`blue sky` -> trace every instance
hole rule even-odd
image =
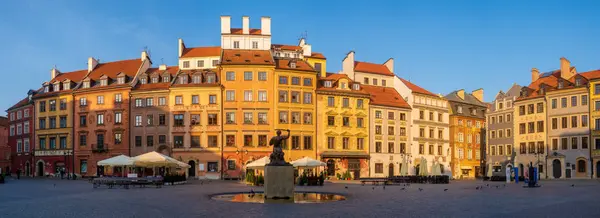
[[[155,65],[162,63],[175,66],[177,58],[177,38],[183,38],[187,46],[214,46],[220,43],[220,15],[231,15],[233,27],[241,27],[241,16],[248,14],[252,28],[260,28],[260,16],[271,16],[273,43],[296,44],[299,37],[305,30],[308,34],[308,42],[313,45],[313,51],[323,52],[328,57],[328,71],[335,72],[341,70],[341,60],[349,50],[355,50],[357,60],[382,63],[390,57],[395,59],[395,73],[435,93],[446,93],[463,88],[468,91],[484,87],[486,101],[491,100],[498,91],[508,89],[513,83],[526,84],[530,82],[530,71],[532,67],[547,71],[559,68],[559,57],[566,57],[582,72],[600,68],[600,39],[600,17],[597,11],[599,4],[593,1],[404,1],[342,1],[338,2],[318,1],[195,1],[95,1],[91,4],[84,4],[85,1],[12,1],[3,3],[0,15],[0,64],[3,68],[4,79],[0,81],[0,110],[4,111],[26,95],[27,90],[39,88],[43,82],[49,80],[51,69],[55,64],[62,73],[87,68],[87,58],[92,56],[104,61],[138,58],[144,47],[148,47]]]

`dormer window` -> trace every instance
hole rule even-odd
[[[60,84],[56,83],[58,84],[54,84],[53,91],[60,91]]]
[[[216,75],[214,73],[210,73],[208,74],[207,75],[207,79],[206,77],[207,83],[216,83]]]
[[[581,79],[582,78],[576,78],[575,80],[575,84],[576,86],[580,86],[582,82]]]
[[[559,81],[558,86],[559,90],[560,89],[564,88],[564,83],[561,79],[561,81]]]
[[[187,75],[182,75],[180,76],[179,77],[179,84],[187,84]]]
[[[457,106],[457,111],[458,113],[462,113],[462,106]]]
[[[104,79],[100,80],[100,85],[103,86],[107,86],[107,79]]]
[[[164,81],[162,82],[170,82],[170,78],[169,75],[165,75],[167,76],[163,76],[162,80]]]
[[[290,54],[289,53],[285,53],[285,57],[288,58],[290,57]]]
[[[83,84],[83,88],[90,88],[90,81],[84,81]]]
[[[47,86],[44,86],[44,91],[45,93],[49,92],[49,86],[45,85]]]
[[[125,77],[123,76],[118,78],[117,79],[117,83],[120,84],[124,84],[125,82]]]
[[[328,88],[331,88],[332,86],[332,82],[330,81],[324,81],[324,86]]]
[[[276,57],[280,57],[281,55],[281,53],[280,52],[276,52],[275,55]]]
[[[201,83],[201,76],[199,75],[194,75],[192,78],[192,83],[197,84]]]
[[[159,79],[158,76],[155,76],[151,78],[151,83],[158,83]]]
[[[545,87],[541,87],[539,90],[539,94],[542,95],[545,93]]]
[[[353,84],[352,88],[353,86],[353,90],[360,90],[360,85],[358,84]]]
[[[142,84],[146,84],[147,83],[147,79],[145,78],[140,78],[140,83]]]
[[[291,62],[290,64],[290,68],[296,68],[296,63],[295,62]]]
[[[299,58],[299,54],[297,53],[295,53],[294,56],[294,58]]]
[[[70,82],[67,82],[63,83],[63,90],[69,90],[70,88]]]
[[[346,89],[346,83],[344,82],[342,82],[340,86],[342,89]]]

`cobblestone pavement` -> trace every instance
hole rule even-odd
[[[323,187],[297,187],[296,190],[342,193],[348,197],[346,201],[321,204],[261,204],[222,202],[211,200],[208,195],[219,193],[249,191],[252,187],[231,181],[215,181],[201,184],[197,181],[177,186],[169,186],[159,189],[154,188],[110,189],[105,188],[93,189],[91,184],[85,181],[23,179],[18,181],[9,179],[8,183],[0,185],[0,217],[83,217],[87,218],[100,217],[600,217],[600,182],[596,180],[558,181],[541,181],[543,187],[531,189],[522,188],[523,183],[517,184],[507,184],[505,188],[503,182],[456,181],[446,185],[419,184],[408,187],[398,186],[363,186],[355,184],[334,184],[328,183]],[[474,187],[483,185],[483,190],[478,190]]]

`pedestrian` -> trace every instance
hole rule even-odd
[[[16,172],[17,174],[17,179],[20,180],[20,178],[21,170],[19,169],[18,168]]]

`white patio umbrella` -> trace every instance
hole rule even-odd
[[[135,164],[135,166],[148,167],[175,167],[188,168],[191,166],[190,165],[177,160],[168,156],[152,151],[132,158]]]
[[[405,176],[408,174],[408,163],[406,162],[404,162],[401,167],[400,171],[400,175]]]
[[[313,159],[309,157],[305,157],[291,162],[291,164],[295,167],[311,168],[315,167],[326,166],[327,164],[318,160]]]
[[[427,176],[428,175],[427,164],[427,160],[424,158],[421,159],[421,160],[419,172],[419,175],[423,176]]]
[[[435,162],[432,166],[432,175],[437,176],[441,175],[441,171],[439,163]]]
[[[268,156],[264,156],[266,157],[261,158],[250,163],[246,165],[246,168],[251,169],[261,169],[265,167],[269,162],[270,164],[270,160]]]
[[[98,161],[97,164],[99,166],[130,166],[134,165],[134,161],[131,157],[124,155],[120,155],[118,156],[112,157],[104,160]]]

